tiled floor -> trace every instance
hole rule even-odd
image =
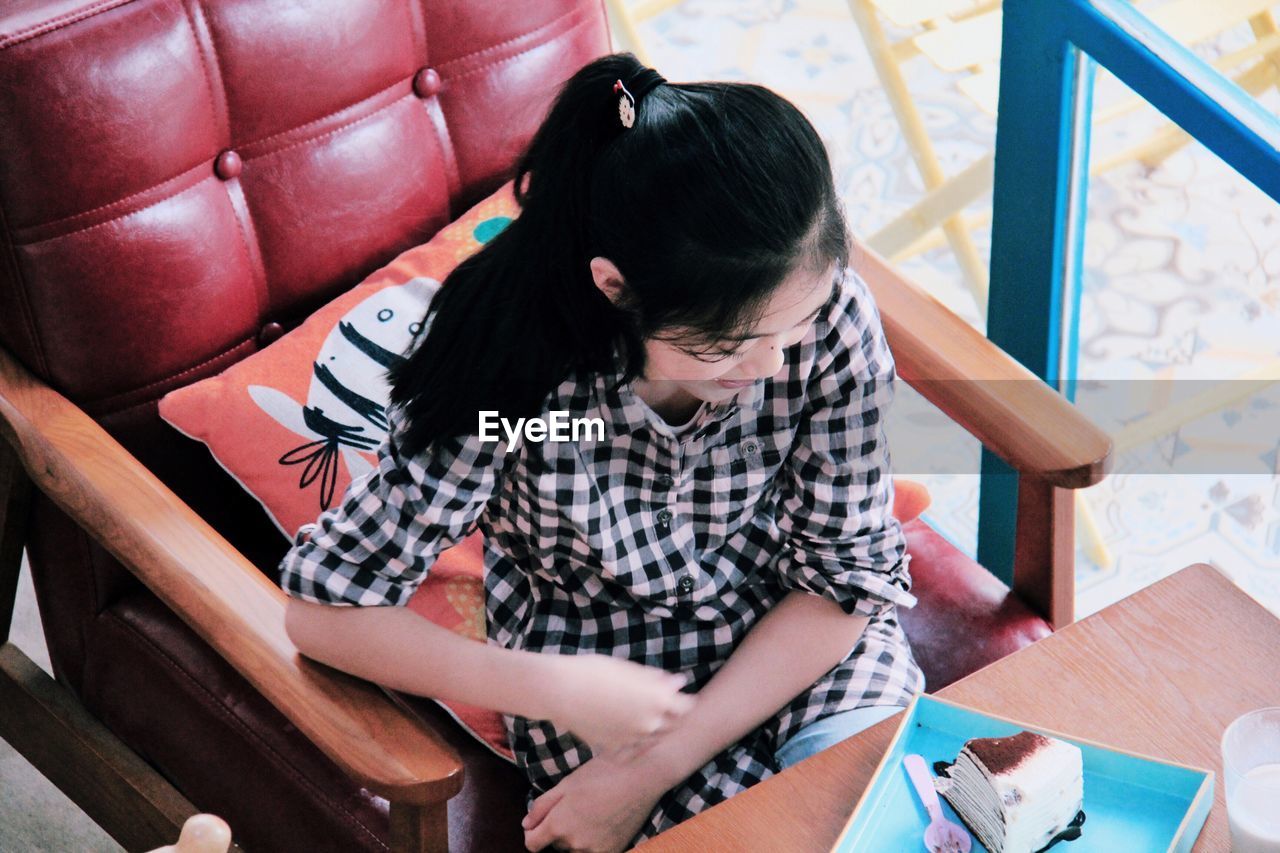
[[[1084,379],[1126,380],[1120,403],[1090,404],[1084,387],[1077,399],[1110,430],[1156,406],[1161,392],[1195,393],[1245,375],[1280,358],[1280,216],[1275,205],[1199,146],[1189,146],[1153,171],[1129,165],[1091,182],[1079,374]],[[1084,616],[1193,561],[1215,562],[1258,599],[1280,614],[1280,387],[1274,387],[1118,456],[1115,475],[1083,493],[1089,519],[1113,560],[1105,565],[1093,560],[1095,549],[1082,547],[1078,561],[1078,612]],[[670,80],[733,79],[763,83],[792,98],[808,113],[828,144],[853,229],[868,234],[918,198],[920,182],[843,0],[688,0],[640,26],[655,64]],[[949,426],[940,413],[906,393],[900,397],[889,428],[901,472],[929,483],[935,500],[925,519],[969,553],[975,549],[977,445]],[[118,847],[0,741],[0,851],[119,851]],[[995,124],[955,89],[951,79],[919,60],[910,67],[910,82],[949,173],[965,165],[992,146]],[[949,252],[940,248],[903,264],[910,274],[970,322],[982,328],[973,298],[961,284]],[[24,583],[16,636],[32,657],[41,656],[37,617]],[[1153,123],[1141,117],[1095,142],[1098,152]],[[1274,92],[1263,100],[1274,113],[1280,111]],[[977,233],[979,248],[986,252],[989,234]],[[1102,80],[1100,100],[1112,92]],[[1214,429],[1234,428],[1225,439]]]

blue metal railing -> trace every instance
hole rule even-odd
[[[994,184],[988,337],[1074,401],[1074,357],[1079,303],[1094,61],[1104,67],[1275,200],[1280,201],[1280,120],[1263,110],[1252,97],[1161,30],[1126,0],[1005,0]],[[1018,479],[1003,461],[983,448],[977,559],[1008,583],[1012,580]],[[1063,369],[1063,316],[1070,318],[1066,351],[1072,355]]]

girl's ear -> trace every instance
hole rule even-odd
[[[606,258],[602,257],[593,257],[590,262],[591,272],[596,285],[610,300],[616,304],[625,285],[624,279],[615,264]]]

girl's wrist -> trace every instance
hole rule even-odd
[[[513,694],[523,697],[523,707],[516,712],[522,716],[536,720],[549,720],[561,717],[566,703],[567,680],[564,676],[562,664],[564,659],[559,655],[518,650],[514,652],[512,677],[508,683]]]
[[[679,725],[658,737],[653,745],[631,759],[627,764],[635,771],[634,775],[640,785],[659,795],[681,783],[707,762],[701,760],[683,744]]]

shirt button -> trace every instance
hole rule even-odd
[[[673,514],[668,509],[662,509],[657,514],[657,518],[660,525],[665,528],[669,526]]]
[[[681,593],[687,594],[693,589],[694,583],[693,579],[689,576],[685,575],[678,582],[678,588]]]
[[[745,452],[749,455],[753,455],[757,452],[758,448],[756,443],[752,442],[748,442],[744,447]]]
[[[673,478],[668,474],[660,474],[657,479],[657,484],[663,488],[670,488],[674,482]]]

